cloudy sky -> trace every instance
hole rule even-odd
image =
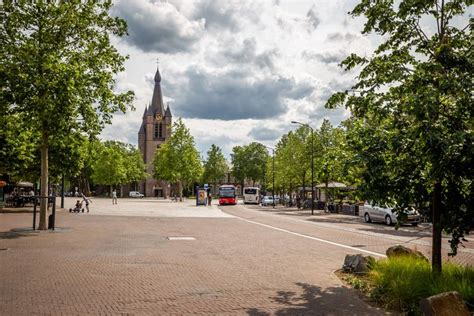
[[[125,114],[116,114],[112,125],[103,130],[102,137],[137,144],[138,132],[144,107],[150,102],[153,89],[153,80],[158,58],[165,104],[169,102],[174,119],[181,116],[195,138],[199,150],[203,156],[212,143],[219,145],[228,158],[233,146],[258,141],[272,147],[283,134],[297,127],[291,124],[292,120],[306,122],[317,128],[326,117],[335,125],[349,115],[344,109],[326,110],[323,105],[331,93],[350,87],[354,79],[354,73],[345,73],[336,65],[351,52],[369,55],[377,44],[377,37],[364,37],[360,33],[363,23],[363,19],[354,19],[347,15],[358,1],[342,0],[286,1],[205,0],[201,1],[179,0],[158,1],[154,0],[136,0],[132,1],[117,1],[112,13],[127,20],[130,36],[113,40],[120,52],[130,57],[126,64],[126,71],[118,76],[118,89],[133,90],[137,96],[134,102],[136,111]]]

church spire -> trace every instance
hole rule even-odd
[[[167,102],[167,107],[165,113],[165,117],[172,117],[171,110],[170,112],[169,102]]]
[[[154,116],[155,115],[159,114],[163,117],[164,111],[163,100],[161,88],[161,77],[158,66],[157,69],[154,80],[155,84],[153,93],[151,106],[150,108]]]

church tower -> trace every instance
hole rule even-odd
[[[153,161],[156,149],[160,147],[171,135],[172,114],[168,103],[166,110],[164,109],[162,92],[161,87],[161,77],[158,67],[154,79],[154,89],[151,103],[145,109],[142,119],[142,123],[138,133],[138,146],[142,154],[145,163],[147,167],[147,171],[150,175],[146,180],[141,182],[139,186],[140,191],[147,197],[167,197],[169,194],[168,182],[153,178]]]

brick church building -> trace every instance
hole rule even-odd
[[[170,186],[168,182],[153,178],[153,161],[156,149],[160,147],[171,135],[172,115],[168,104],[165,111],[164,109],[162,92],[161,87],[161,76],[158,68],[154,78],[154,89],[151,103],[145,109],[142,120],[142,123],[138,133],[138,146],[147,167],[147,172],[151,175],[145,180],[140,182],[138,188],[146,197],[162,197],[167,198],[170,194]]]

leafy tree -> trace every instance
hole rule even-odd
[[[92,166],[93,173],[92,174],[92,180],[97,184],[108,185],[112,191],[112,186],[118,185],[126,182],[127,176],[127,172],[125,160],[125,156],[120,144],[113,142],[107,142],[99,147],[97,151],[94,164]]]
[[[146,178],[145,167],[142,156],[138,149],[130,145],[115,141],[107,141],[103,143],[97,142],[94,145],[92,171],[92,179],[96,184],[109,185],[112,191],[112,186],[116,186],[131,183],[142,180]]]
[[[181,202],[182,201],[183,191],[183,185],[187,186],[200,178],[202,173],[202,168],[199,153],[195,147],[194,138],[184,124],[180,119],[173,124],[173,132],[170,138],[156,151],[154,159],[154,178],[161,179],[178,184],[178,189]]]
[[[136,186],[137,182],[146,179],[147,174],[145,171],[146,167],[141,153],[139,149],[129,145],[127,152],[126,162],[127,164],[127,183],[132,183]]]
[[[37,137],[37,133],[20,119],[18,115],[2,115],[0,117],[0,174],[9,174],[13,179],[22,180],[28,179],[33,181],[37,179],[31,175],[30,168],[34,164],[38,147],[35,141]],[[18,130],[21,125],[21,131]]]
[[[474,24],[471,20],[467,26],[457,26],[453,19],[461,21],[466,17],[466,9],[473,1],[455,1],[401,0],[396,5],[389,1],[363,1],[350,12],[354,16],[363,16],[367,18],[363,33],[375,32],[385,37],[370,59],[352,54],[341,63],[347,70],[362,66],[354,90],[336,93],[328,101],[327,106],[332,107],[342,104],[351,110],[354,117],[354,132],[362,141],[354,142],[366,167],[364,172],[366,197],[380,203],[394,205],[401,214],[411,205],[416,205],[425,213],[431,212],[433,224],[432,269],[434,274],[441,274],[441,234],[443,230],[451,234],[451,255],[455,255],[459,244],[470,228],[470,222],[474,216],[473,197],[473,167],[472,156],[474,158],[472,120],[473,62],[472,37]],[[427,25],[436,25],[431,29],[420,26],[421,19]]]
[[[246,164],[245,170],[246,178],[250,179],[253,183],[254,186],[256,181],[257,182],[263,183],[267,161],[269,160],[269,155],[266,147],[262,144],[256,142],[252,142],[244,148]]]
[[[41,195],[47,195],[49,167],[49,151],[53,137],[67,136],[82,131],[91,135],[99,134],[105,123],[109,123],[113,113],[119,110],[125,112],[133,97],[132,92],[118,94],[114,92],[115,74],[123,70],[124,59],[110,43],[109,33],[120,37],[126,34],[126,24],[124,20],[109,16],[112,1],[72,1],[50,2],[39,1],[29,2],[3,1],[0,11],[0,77],[2,88],[0,92],[0,103],[6,115],[17,115],[20,120],[28,123],[32,130],[37,130],[39,135],[36,141],[41,151]],[[42,199],[40,210],[40,218],[39,229],[46,229],[47,213],[46,200]]]
[[[243,146],[234,146],[232,149],[231,157],[232,167],[232,173],[235,179],[240,183],[241,183],[242,188],[244,186],[245,180],[247,174],[246,172],[245,149]]]
[[[334,128],[329,121],[325,119],[322,124],[319,130],[315,131],[318,145],[316,159],[315,163],[318,167],[317,177],[319,182],[322,182],[326,184],[325,191],[329,195],[328,184],[329,181],[338,181],[345,182],[346,178],[344,175],[344,168],[347,163],[348,155],[345,138],[345,133],[343,129],[338,127]]]
[[[256,142],[253,142],[244,146],[235,146],[231,155],[232,164],[233,164],[232,172],[237,181],[239,181],[243,187],[246,179],[252,181],[254,186],[256,181],[262,183],[265,177],[266,167],[269,156],[267,149],[264,145]]]
[[[287,134],[283,136],[277,144],[275,150],[275,167],[276,186],[282,188],[288,187],[290,192],[294,185],[305,187],[310,170],[310,160],[311,155],[310,148],[310,134],[311,130],[305,126],[300,126],[296,131],[291,131]],[[267,174],[271,174],[271,164],[269,163],[267,170]],[[270,181],[267,177],[267,182]]]
[[[225,176],[228,171],[227,163],[221,149],[213,143],[207,153],[207,159],[204,164],[203,182],[208,183],[213,183],[215,188],[219,182],[220,183]]]

